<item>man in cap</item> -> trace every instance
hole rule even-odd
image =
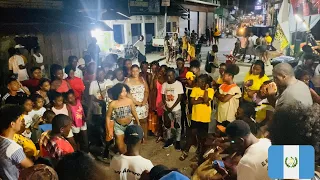
[[[125,179],[129,180],[140,179],[141,175],[145,170],[150,171],[153,167],[153,165],[151,161],[140,156],[140,150],[143,137],[144,136],[143,131],[141,127],[137,125],[131,125],[126,128],[124,135],[124,141],[127,147],[127,151],[125,154],[117,155],[114,156],[110,164],[110,166],[118,176],[120,177],[116,179]]]
[[[231,147],[235,151],[242,156],[237,166],[237,180],[271,180],[268,176],[268,149],[271,145],[270,140],[264,138],[258,139],[251,133],[249,125],[245,121],[241,120],[235,120],[227,126],[226,131],[227,136],[228,134],[228,140],[230,141]],[[213,167],[223,176],[223,179],[233,179],[234,174],[228,172],[228,171],[217,164]]]

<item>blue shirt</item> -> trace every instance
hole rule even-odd
[[[52,130],[52,124],[41,124],[43,125],[39,125],[40,130],[43,132],[50,130]]]

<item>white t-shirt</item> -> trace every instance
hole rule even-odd
[[[134,45],[134,47],[135,47],[139,50],[142,55],[145,55],[145,46],[143,41],[138,40]]]
[[[252,46],[256,45],[256,40],[259,38],[257,36],[253,35],[254,36],[250,36],[248,39],[249,43],[248,41],[248,47],[254,47]]]
[[[40,117],[42,117],[44,113],[46,110],[43,106],[42,108],[41,108],[38,110],[33,110],[27,114],[29,115],[27,116],[31,117],[32,121],[30,125],[28,121],[28,124],[29,126]],[[26,124],[27,126],[27,121]]]
[[[164,94],[166,98],[166,103],[170,109],[173,105],[176,101],[178,99],[178,95],[184,93],[183,87],[181,83],[182,82],[176,81],[174,83],[170,84],[166,83],[168,82],[163,83],[162,87],[161,94]],[[180,102],[174,107],[173,111],[177,111],[181,109],[181,107]]]
[[[268,139],[263,138],[258,140],[260,141],[256,143],[247,148],[245,153],[243,157],[241,159],[237,166],[237,180],[271,180],[268,175],[268,149],[271,145],[271,141]]]
[[[114,82],[109,79],[103,79],[105,80],[101,83],[100,81],[98,85],[98,82],[96,80],[91,82],[89,90],[89,95],[91,95],[95,96],[98,100],[100,96],[101,96],[100,91],[101,88],[101,91],[104,97],[106,97],[107,94],[106,93],[107,88],[109,88],[113,86],[114,84],[112,83]],[[99,87],[100,86],[100,90]]]
[[[116,179],[119,180],[136,180],[140,179],[142,173],[146,170],[150,171],[153,167],[153,165],[151,161],[140,156],[128,156],[121,154],[123,155],[115,155],[112,159],[111,163],[110,164],[110,168],[118,175]]]
[[[18,74],[18,80],[21,81],[27,80],[29,79],[28,74],[26,68],[24,69],[20,69],[19,66],[20,65],[26,66],[25,65],[24,61],[22,57],[18,55],[15,55],[10,58],[8,63],[9,67],[8,68],[14,72],[12,73]]]
[[[124,81],[119,81],[119,80],[115,78],[113,81],[114,86],[115,85],[119,83],[123,83],[125,81],[123,80]]]

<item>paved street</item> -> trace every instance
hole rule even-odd
[[[236,39],[234,38],[227,38],[229,39],[223,38],[225,39],[220,39],[220,44],[217,46],[219,47],[218,58],[220,63],[225,62],[226,58],[222,55],[225,54],[229,54],[233,50]],[[251,64],[249,63],[236,63],[238,64],[240,68],[240,72],[235,78],[236,83],[242,83],[246,73],[249,71]],[[207,46],[202,46],[201,53],[202,64],[201,68],[204,73],[204,68],[207,54],[210,49],[211,51],[211,47]],[[160,53],[152,53],[146,55],[148,62],[153,62],[151,61],[157,60],[164,57],[165,56],[160,56]],[[272,66],[266,66],[266,74],[269,76],[273,75],[272,74]],[[175,63],[170,65],[166,64],[171,67],[176,67]],[[165,64],[164,60],[160,62],[160,65]],[[247,59],[250,57],[246,57]]]

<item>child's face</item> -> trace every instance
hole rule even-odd
[[[64,100],[62,96],[61,96],[57,97],[56,97],[54,101],[54,104],[57,106],[61,106],[65,103],[63,102]]]
[[[42,86],[41,87],[41,88],[43,91],[47,91],[47,93],[50,89],[50,83],[48,82],[44,82]]]
[[[32,111],[33,107],[33,102],[30,100],[29,100],[25,101],[25,103],[23,105],[25,111],[28,112]]]
[[[44,118],[44,120],[45,122],[51,124],[52,123],[52,119],[56,116],[54,115],[50,115]]]
[[[8,89],[11,91],[18,91],[20,88],[20,86],[18,82],[17,81],[13,81],[8,84]]]
[[[233,79],[232,75],[228,73],[224,73],[222,77],[223,81],[225,82],[229,82]]]
[[[70,103],[74,103],[75,102],[75,98],[74,94],[70,94],[72,93],[68,94],[68,102]]]
[[[200,68],[193,67],[189,70],[192,72],[196,75],[199,74],[200,70]]]
[[[310,78],[310,76],[309,75],[305,75],[303,76],[302,76],[300,80],[309,86]]]
[[[34,102],[34,107],[39,109],[43,107],[44,103],[44,102],[43,98],[37,98],[36,102]]]
[[[198,79],[198,85],[201,89],[205,89],[206,83],[204,80],[200,79]]]
[[[167,81],[170,83],[174,83],[175,81],[175,74],[174,73],[169,71],[167,74]]]
[[[219,70],[220,76],[224,76],[223,75],[226,69],[226,66],[220,66]]]
[[[237,110],[236,115],[236,119],[241,120],[244,116],[244,111],[240,106]]]
[[[259,65],[254,65],[252,68],[252,74],[255,75],[260,75],[260,74],[262,71],[262,67]]]
[[[158,68],[158,66],[156,65],[152,65],[151,68],[152,73],[156,73]]]

